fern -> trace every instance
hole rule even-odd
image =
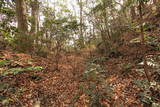
[[[36,70],[34,71],[39,71],[43,70],[43,67],[39,66],[34,66],[26,68],[26,70],[31,71]]]
[[[0,66],[4,66],[8,64],[10,62],[6,60],[0,60]]]
[[[43,67],[39,66],[32,66],[30,67],[23,68],[21,67],[13,68],[9,69],[1,74],[2,76],[6,76],[10,74],[13,75],[15,75],[21,73],[25,71],[39,71],[43,70]]]

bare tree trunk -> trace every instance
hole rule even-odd
[[[144,52],[144,71],[149,83],[150,83],[151,79],[150,74],[149,76],[149,72],[147,68],[148,65],[147,64],[146,56],[145,51],[145,42],[144,35],[143,24],[143,20],[142,9],[143,5],[144,5],[142,1],[140,2],[139,3],[139,9],[140,21],[141,27],[140,25],[141,37],[142,45],[142,49]]]
[[[109,55],[110,51],[110,45],[106,38],[106,33],[104,29],[102,32],[101,30],[101,35],[102,41],[104,48],[104,53],[107,57]]]
[[[39,15],[39,4],[38,0],[35,0],[31,2],[31,7],[32,11],[31,15],[32,15],[31,25],[32,23],[31,28],[31,33],[33,34],[37,33],[37,32],[39,28],[38,29],[39,25],[39,19],[38,21]]]
[[[35,45],[38,45],[38,37],[37,33],[39,30],[39,1],[37,0],[32,0],[30,4],[31,8],[31,18],[32,16],[31,23],[31,31],[30,32],[33,39],[34,37],[35,42],[34,40]]]
[[[156,5],[157,5],[157,0],[153,0],[153,4]]]
[[[30,41],[31,39],[28,34],[28,26],[26,14],[27,15],[25,0],[16,0],[16,12],[17,20],[18,24],[19,34],[16,39],[17,39],[16,49],[23,52],[27,52],[31,51],[32,46],[32,42]]]
[[[16,0],[16,12],[18,24],[18,29],[22,32],[27,33],[28,32],[28,28],[26,14],[26,5],[24,0]]]
[[[130,11],[132,20],[134,20],[136,16],[135,8],[136,7],[132,6]]]
[[[61,47],[60,40],[57,40],[56,49],[55,57],[55,61],[56,65],[54,71],[60,71],[59,66],[60,56],[61,52],[60,54]]]
[[[83,22],[83,7],[82,0],[78,0],[78,2],[80,9],[80,44],[83,48],[84,47],[84,43],[83,30],[83,24],[82,26]]]

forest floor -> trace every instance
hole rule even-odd
[[[0,107],[30,107],[39,102],[42,107],[87,107],[91,100],[94,102],[94,98],[91,98],[91,93],[87,95],[87,94],[84,90],[90,90],[93,94],[97,94],[92,89],[88,88],[88,81],[93,81],[89,78],[83,78],[87,67],[88,66],[86,62],[90,59],[89,52],[81,51],[79,55],[79,53],[62,54],[59,65],[60,71],[54,71],[55,65],[54,58],[50,57],[51,58],[44,58],[36,56],[32,56],[27,54],[14,52],[12,51],[4,50],[0,52],[0,75],[1,73],[0,81]],[[102,75],[97,77],[98,79],[103,78],[103,84],[107,84],[107,86],[113,90],[111,91],[105,91],[109,93],[107,93],[102,89],[103,85],[100,86],[98,80],[92,80],[98,84],[94,87],[98,90],[103,97],[98,99],[101,104],[94,107],[114,107],[115,105],[118,107],[122,106],[129,107],[141,107],[142,103],[140,100],[142,96],[139,95],[139,92],[144,91],[136,85],[135,80],[142,80],[147,77],[142,73],[137,73],[136,70],[137,66],[135,66],[130,62],[135,58],[134,54],[132,57],[130,56],[123,58],[124,57],[111,58],[105,61],[99,62],[98,63],[105,65],[103,69]],[[157,93],[156,96],[157,100],[155,101],[160,101],[160,93]],[[152,71],[152,68],[148,68],[148,70]],[[105,98],[106,95],[109,98]],[[93,62],[96,64],[98,62]],[[151,77],[154,78],[154,75]]]

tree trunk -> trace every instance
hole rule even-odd
[[[157,0],[153,0],[153,4],[156,5],[157,5]]]
[[[140,2],[139,0],[139,8],[140,22],[140,26],[141,36],[142,50],[144,53],[144,72],[147,78],[149,83],[150,83],[151,79],[151,76],[150,78],[149,72],[147,68],[148,65],[147,64],[146,56],[145,51],[145,44],[144,33],[143,24],[143,20],[142,9],[143,5],[144,5],[142,1]]]
[[[17,38],[16,48],[17,50],[23,52],[27,52],[31,51],[32,46],[32,42],[30,41],[31,39],[28,35],[28,29],[27,18],[26,16],[27,14],[25,0],[16,0],[16,13],[18,25],[19,35],[18,33],[16,40]]]
[[[106,32],[105,31],[101,31],[101,37],[104,48],[104,53],[107,57],[109,55],[110,51],[110,45],[106,38]]]
[[[38,29],[39,25],[39,19],[38,21],[39,15],[39,4],[38,0],[34,0],[36,1],[32,1],[31,4],[32,13],[31,14],[32,16],[31,25],[32,23],[31,28],[31,34],[36,34],[39,28]]]
[[[31,20],[31,31],[30,32],[33,39],[34,37],[35,42],[34,42],[37,46],[38,44],[38,37],[37,33],[39,30],[39,1],[37,0],[32,0],[30,4],[31,8],[31,15],[32,19]]]
[[[27,33],[28,32],[28,28],[26,14],[26,7],[25,0],[16,0],[16,13],[18,24],[18,30],[19,28],[20,32]]]
[[[136,16],[135,8],[136,7],[132,6],[130,12],[132,20],[134,20]]]
[[[80,45],[83,49],[84,45],[83,29],[83,24],[82,26],[83,22],[83,9],[82,0],[78,0],[78,2],[80,9]]]

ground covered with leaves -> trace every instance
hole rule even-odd
[[[114,58],[107,59],[106,57],[98,56],[90,57],[88,52],[81,52],[84,54],[75,53],[71,53],[67,55],[62,55],[61,59],[59,66],[61,71],[54,71],[54,65],[55,67],[54,59],[50,58],[44,58],[16,52],[3,50],[0,54],[1,55],[0,60],[0,105],[5,107],[30,107],[38,103],[43,107],[89,107],[87,106],[96,107],[110,107],[131,106],[129,107],[154,104],[155,107],[159,107],[158,102],[160,102],[160,76],[159,67],[154,62],[147,70],[151,71],[152,81],[150,85],[149,85],[144,73],[141,61],[134,60],[134,56],[130,57],[122,57]],[[159,57],[151,59],[154,59],[159,62]]]

